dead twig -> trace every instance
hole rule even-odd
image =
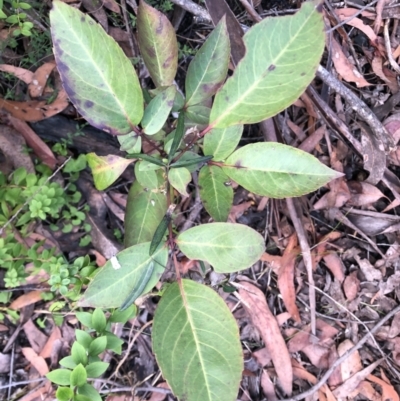
[[[384,39],[386,51],[387,52],[388,60],[392,68],[399,74],[400,74],[400,68],[396,61],[394,60],[392,52],[389,34],[389,30],[388,28],[390,20],[386,19],[384,25]]]
[[[251,4],[246,0],[240,0],[241,3],[246,10],[250,17],[254,22],[260,22],[262,19],[259,14],[255,11]]]
[[[138,50],[135,45],[133,41],[133,37],[131,29],[131,25],[129,22],[128,14],[126,4],[126,0],[121,0],[121,6],[124,19],[125,27],[126,27],[126,31],[128,34],[129,43],[132,53],[132,54],[135,58],[138,54]]]
[[[356,112],[358,116],[368,124],[376,138],[380,140],[384,144],[386,153],[395,148],[395,143],[385,128],[369,107],[350,90],[324,68],[320,65],[317,70],[316,75],[332,89],[346,100],[352,109]]]
[[[378,331],[380,327],[384,325],[387,321],[400,311],[400,304],[390,312],[375,325],[370,331],[365,334],[357,344],[346,352],[332,364],[332,365],[325,373],[318,382],[317,384],[312,387],[308,390],[302,393],[290,398],[282,400],[280,401],[299,401],[311,396],[323,386],[328,380],[331,375],[339,365],[343,363],[348,357],[358,350],[367,342],[371,335]]]
[[[126,360],[130,354],[133,346],[136,340],[143,332],[143,331],[153,323],[153,321],[151,320],[143,325],[140,329],[129,342],[128,345],[127,349],[123,357],[119,362],[113,373],[110,376],[108,380],[112,379],[113,377],[117,375],[119,370]],[[132,334],[133,329],[133,325],[132,324],[130,335]]]
[[[311,253],[309,244],[304,230],[303,225],[298,215],[293,198],[287,198],[286,200],[290,216],[296,231],[299,241],[300,246],[302,253],[303,258],[306,268],[308,276],[308,280],[310,284],[309,298],[309,302],[311,326],[311,331],[312,335],[316,336],[316,302],[314,281],[313,274],[313,270]]]
[[[196,16],[201,18],[207,21],[212,22],[211,16],[210,15],[207,10],[190,0],[171,0],[171,2],[179,6],[185,10]]]
[[[361,144],[352,134],[349,128],[320,96],[314,88],[310,85],[307,89],[307,93],[317,108],[320,112],[326,123],[333,129],[339,132],[353,147],[362,158],[363,150]]]
[[[342,26],[346,24],[353,19],[362,13],[364,10],[371,9],[371,6],[378,2],[380,0],[373,0],[372,2],[360,8],[355,14],[348,18],[344,20],[339,24],[335,26],[328,30],[327,29],[327,33],[330,33]]]

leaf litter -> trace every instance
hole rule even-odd
[[[295,397],[321,382],[321,378],[347,350],[352,349],[386,315],[397,306],[400,293],[398,212],[400,203],[399,149],[391,149],[387,157],[372,138],[374,134],[360,124],[361,117],[349,108],[350,100],[333,94],[329,98],[328,84],[314,81],[313,85],[331,109],[353,134],[357,148],[353,148],[327,119],[320,120],[320,110],[311,97],[304,95],[284,113],[273,118],[273,123],[283,141],[313,154],[346,174],[312,196],[304,197],[299,205],[299,218],[305,230],[311,253],[317,303],[314,311],[310,311],[309,298],[311,290],[301,248],[298,244],[300,234],[294,228],[285,201],[266,200],[241,189],[235,189],[235,201],[228,221],[249,224],[265,235],[268,250],[252,268],[240,273],[240,281],[231,282],[238,292],[226,293],[221,285],[218,289],[232,308],[241,330],[241,339],[247,362],[239,400],[283,399],[286,395]],[[398,93],[396,66],[389,60],[388,49],[392,52],[395,63],[399,63],[398,18],[392,1],[378,1],[364,10],[330,1],[326,9],[328,30],[341,22],[343,26],[330,32],[332,40],[325,50],[333,63],[329,73],[335,75],[374,111]],[[313,394],[319,399],[332,401],[338,399],[398,400],[400,389],[400,313],[373,334],[379,342],[368,341],[344,360]],[[19,381],[36,379],[68,353],[68,346],[73,340],[72,327],[78,327],[78,321],[70,315],[60,328],[51,323],[43,331],[36,320],[49,305],[38,296],[37,290],[14,297],[10,308],[22,311],[18,323],[2,325],[7,337],[4,349],[15,348],[14,356],[18,370],[11,372]],[[10,63],[1,65],[1,71],[11,73],[26,84],[26,100],[17,103],[1,98],[0,106],[21,121],[37,121],[62,112],[68,104],[52,60],[31,72]],[[127,399],[138,400],[149,394],[151,400],[173,399],[158,373],[146,331],[139,336],[114,384],[123,388],[124,397],[107,395],[108,400]],[[230,16],[230,36],[237,44],[230,68],[234,68],[241,56],[240,49],[241,27],[253,23],[240,6],[235,6]],[[107,237],[101,216],[95,223],[96,231],[92,252],[110,259],[118,246]],[[381,123],[396,142],[400,139],[397,104],[392,104]],[[151,320],[156,300],[148,298],[136,319],[129,324],[138,330]],[[32,145],[38,157],[54,167],[54,155],[36,137],[37,149]],[[200,266],[182,260],[182,272],[207,282]],[[198,22],[184,40],[190,43],[212,27]],[[32,400],[50,391],[50,384],[39,382],[34,391],[20,399]],[[59,93],[51,104],[34,98],[48,95],[53,91],[46,83],[51,76]],[[208,11],[213,20],[226,6],[225,2],[215,1]],[[131,52],[127,37],[114,30],[114,37],[125,43],[124,49]],[[384,35],[384,19],[389,19],[390,42],[388,47]],[[249,132],[246,140],[266,133],[254,126]],[[106,1],[104,7],[118,14],[118,2]],[[180,214],[191,209],[191,203],[183,202],[178,207]],[[98,18],[106,25],[108,11],[102,8]],[[102,203],[93,188],[87,200]],[[310,312],[316,313],[316,332],[312,332]],[[290,8],[290,2],[280,2],[283,10],[271,9],[273,14]],[[8,352],[0,355],[5,366],[11,366]],[[208,218],[203,210],[194,217],[203,223]],[[122,213],[113,206],[104,207],[119,218]],[[134,397],[125,387],[141,387]],[[261,2],[254,12],[264,9],[268,13],[266,2]],[[121,337],[129,341],[129,332],[121,331]],[[13,126],[22,133],[23,124]],[[26,131],[25,138],[36,135]],[[221,276],[214,284],[224,282]],[[236,280],[234,276],[227,276],[227,280]],[[41,305],[37,312],[32,308]]]

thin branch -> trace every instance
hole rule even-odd
[[[386,152],[396,148],[393,138],[389,134],[386,129],[367,105],[337,79],[324,68],[319,66],[316,73],[317,77],[327,84],[330,88],[343,97],[348,102],[350,106],[357,114],[361,118],[369,125],[373,133],[384,145]]]
[[[211,16],[210,15],[207,10],[190,0],[171,0],[171,2],[179,6],[185,10],[196,16],[201,18],[207,21],[212,22]]]
[[[373,0],[372,2],[360,8],[360,10],[350,17],[344,20],[339,24],[335,26],[328,30],[327,29],[327,33],[333,32],[333,31],[342,26],[346,24],[362,13],[365,9],[366,10],[379,1],[380,0]]]
[[[121,4],[126,31],[127,32],[130,46],[132,52],[132,56],[135,57],[138,55],[138,51],[133,41],[133,37],[131,27],[131,25],[129,21],[127,9],[126,4],[126,0],[121,0]]]
[[[259,22],[263,19],[260,16],[255,10],[251,4],[246,0],[239,0],[243,6],[246,10],[250,17],[254,22]]]
[[[388,28],[390,20],[388,19],[387,19],[384,24],[384,38],[385,46],[388,58],[388,60],[393,69],[399,74],[400,74],[400,68],[396,61],[394,60],[392,52]]]

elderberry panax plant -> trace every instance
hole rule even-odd
[[[91,17],[60,1],[54,0],[50,18],[55,57],[65,90],[79,113],[91,124],[117,137],[127,157],[87,155],[97,189],[103,190],[115,182],[127,166],[134,165],[135,181],[130,187],[125,218],[125,247],[96,274],[79,302],[79,306],[105,309],[128,308],[138,297],[150,292],[161,277],[170,254],[176,262],[178,252],[211,268],[218,273],[231,273],[247,269],[259,260],[265,249],[264,239],[257,231],[245,225],[227,223],[233,200],[232,180],[256,195],[278,198],[301,196],[319,188],[340,175],[309,154],[279,143],[254,143],[238,148],[244,124],[253,124],[274,116],[292,104],[312,81],[323,52],[325,40],[322,7],[318,1],[306,1],[295,15],[267,18],[253,26],[243,37],[246,53],[228,79],[230,44],[225,18],[220,20],[188,66],[184,88],[177,88],[175,81],[178,63],[178,45],[174,29],[166,16],[143,1],[139,5],[136,24],[140,55],[150,75],[154,89],[141,88],[134,67],[118,45]],[[236,322],[222,298],[210,287],[180,276],[176,265],[176,280],[163,291],[154,316],[152,335],[153,350],[162,373],[177,398],[182,400],[231,401],[236,399],[243,367],[243,356]],[[198,171],[198,186],[201,200],[212,221],[178,233],[172,229],[174,214],[179,212],[180,200],[191,195],[189,187],[194,171]]]

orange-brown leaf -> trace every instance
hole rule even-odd
[[[293,382],[293,374],[290,357],[288,350],[275,318],[268,307],[264,294],[255,286],[247,282],[240,282],[241,288],[239,293],[244,303],[244,306],[251,318],[253,324],[258,330],[271,356],[282,390],[287,394],[291,394]]]

